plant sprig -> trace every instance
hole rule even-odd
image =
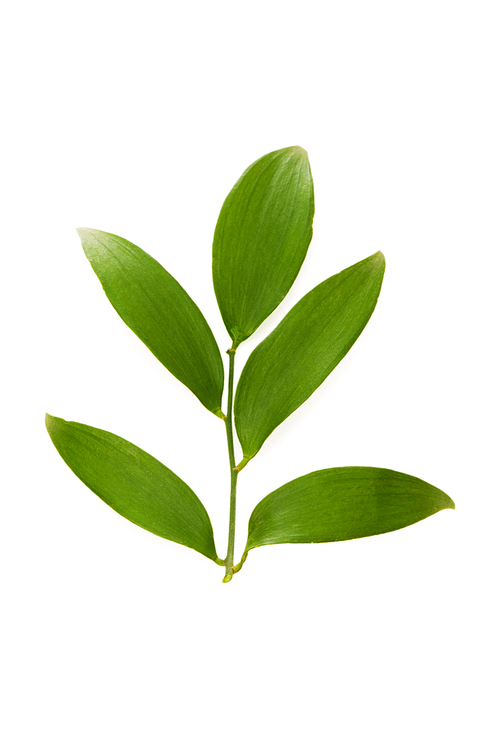
[[[161,362],[207,409],[225,422],[231,478],[228,547],[224,561],[217,555],[211,522],[205,507],[186,483],[156,459],[124,439],[103,430],[47,415],[45,424],[56,449],[75,474],[107,504],[134,523],[162,537],[194,549],[225,568],[224,583],[241,569],[251,549],[268,544],[330,542],[376,535],[408,526],[441,510],[456,507],[448,495],[420,479],[391,470],[366,467],[327,468],[299,477],[267,495],[255,508],[249,520],[247,544],[240,562],[235,564],[236,489],[239,473],[260,450],[270,434],[318,388],[360,336],[376,305],[386,266],[381,251],[329,278],[305,295],[247,358],[234,394],[234,366],[238,345],[250,337],[286,296],[299,272],[311,241],[314,210],[313,182],[307,153],[300,147],[288,147],[263,156],[245,171],[225,200],[215,230],[213,246],[213,282],[218,305],[230,339],[226,414],[223,410],[224,370],[220,349],[202,313],[180,284],[151,256],[120,236],[85,228],[78,229],[83,249],[116,312]],[[234,427],[241,446],[242,458],[235,464]]]

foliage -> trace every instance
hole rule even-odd
[[[225,567],[224,583],[240,570],[250,549],[268,544],[330,542],[380,534],[408,526],[454,504],[444,492],[419,479],[392,470],[364,467],[327,468],[302,476],[273,491],[257,504],[250,518],[247,544],[241,562],[233,564],[237,475],[258,452],[269,435],[316,390],[350,349],[372,316],[381,288],[386,263],[381,251],[327,279],[303,297],[247,358],[233,400],[235,355],[239,344],[250,337],[286,296],[298,273],[311,242],[314,210],[313,182],[307,153],[300,147],[289,147],[266,155],[247,168],[225,200],[216,226],[213,245],[213,283],[220,311],[230,337],[227,412],[223,413],[224,370],[220,351],[210,328],[199,308],[174,278],[144,250],[117,235],[85,228],[77,230],[85,253],[116,312],[170,372],[188,387],[206,408],[225,422],[231,474],[228,550],[224,561],[217,556],[211,523],[205,507],[188,485],[160,462],[123,438],[96,428],[47,415],[45,424],[56,449],[75,474],[99,497],[124,517],[157,535],[189,547]],[[232,414],[243,457],[236,466]]]

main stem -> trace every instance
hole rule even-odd
[[[228,547],[226,558],[224,562],[226,570],[223,582],[230,582],[234,573],[234,554],[235,532],[236,508],[236,493],[238,470],[235,466],[234,441],[233,438],[233,395],[234,373],[234,366],[237,343],[233,342],[231,348],[227,352],[229,356],[228,400],[227,405],[227,414],[225,420],[228,448],[231,478]]]

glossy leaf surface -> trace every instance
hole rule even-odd
[[[171,373],[191,390],[208,410],[221,416],[221,403],[224,378],[221,354],[211,330],[202,313],[180,284],[153,258],[137,246],[116,235],[81,227],[78,231],[86,255],[99,279],[110,302],[123,320]]]
[[[314,211],[313,183],[307,153],[301,147],[289,147],[266,155],[252,164],[242,175],[225,200],[216,225],[213,244],[213,277],[215,292],[223,320],[232,339],[238,343],[248,338],[280,303],[286,295],[299,272],[312,237],[312,223]]]
[[[366,325],[375,307],[381,287],[385,266],[384,256],[379,252],[324,281],[307,294],[295,305],[271,334],[259,344],[249,357],[240,377],[235,398],[235,424],[244,455],[240,468],[256,454],[267,437],[316,390],[350,349]]]
[[[133,444],[111,433],[86,425],[47,415],[46,424],[50,437],[62,458],[81,481],[118,513],[137,525],[157,535],[194,549],[212,560],[217,560],[212,527],[208,514],[202,503],[188,485],[156,459]]]
[[[365,537],[396,530],[410,525],[446,508],[455,508],[454,503],[445,493],[418,478],[390,470],[370,467],[342,467],[317,471],[293,480],[271,493],[256,506],[249,521],[249,532],[246,551],[265,544],[330,542]]]

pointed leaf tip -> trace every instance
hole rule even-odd
[[[296,145],[288,148],[289,151],[296,154],[304,159],[308,160],[308,152],[303,148],[300,146]]]
[[[97,230],[85,227],[80,227],[75,229],[81,241],[90,236],[94,233],[98,234],[100,232]]]

